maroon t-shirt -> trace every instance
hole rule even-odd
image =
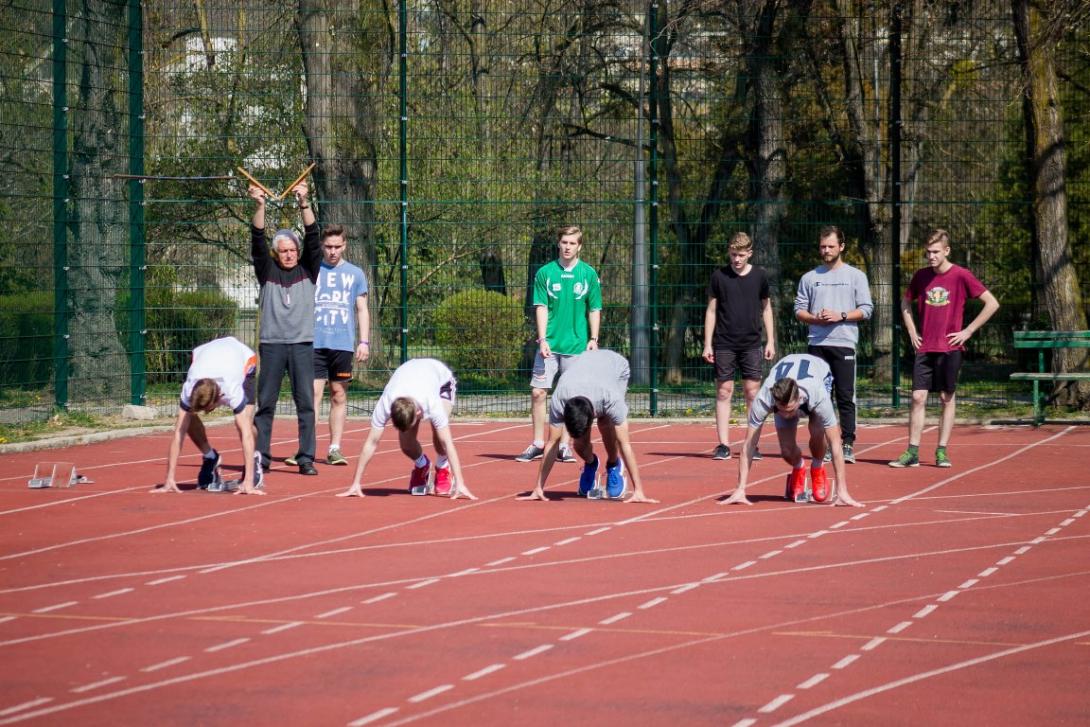
[[[919,326],[922,343],[917,352],[923,353],[936,352],[941,353],[965,348],[950,345],[946,335],[962,330],[964,306],[967,299],[980,297],[987,289],[969,270],[955,264],[944,273],[937,273],[929,267],[916,271],[905,293],[905,299],[917,301]]]

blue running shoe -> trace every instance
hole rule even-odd
[[[579,496],[586,497],[589,492],[596,487],[597,483],[599,466],[599,460],[596,454],[593,462],[588,464],[584,464],[579,481]]]
[[[206,457],[202,458],[202,463],[198,478],[198,487],[202,489],[207,489],[217,478],[217,472],[220,462],[220,454],[214,449],[212,450],[213,458]]]
[[[618,459],[617,463],[611,467],[607,465],[606,486],[607,496],[612,499],[620,498],[623,494],[626,488],[626,478],[624,472],[623,460]]]

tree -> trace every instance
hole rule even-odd
[[[1044,305],[1054,330],[1086,330],[1087,319],[1068,235],[1065,143],[1063,109],[1058,87],[1055,56],[1056,44],[1064,30],[1079,19],[1086,20],[1090,12],[1082,2],[1064,2],[1039,5],[1028,0],[1012,0],[1014,26],[1023,78],[1023,112],[1025,129],[1027,170],[1031,185],[1033,211],[1032,222],[1033,241],[1039,266],[1040,287]],[[1061,403],[1090,409],[1090,382],[1057,383],[1056,399]],[[1054,352],[1053,367],[1056,372],[1074,371],[1084,367],[1088,357],[1086,349],[1059,349]]]

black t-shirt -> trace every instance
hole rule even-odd
[[[770,297],[767,273],[762,267],[752,266],[749,273],[739,276],[731,266],[727,265],[716,270],[712,275],[707,290],[707,297],[716,299],[716,319],[713,341],[713,350],[743,350],[761,347],[761,316],[764,300]]]

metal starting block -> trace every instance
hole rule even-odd
[[[209,485],[207,489],[208,492],[225,492],[232,493],[239,489],[240,481],[239,479],[224,480],[217,475],[216,478]]]
[[[425,496],[434,494],[434,469],[429,470],[427,481],[426,484],[410,487],[410,494],[414,496]]]
[[[605,490],[599,486],[595,486],[595,487],[589,490],[586,495],[587,499],[597,500],[608,499]]]
[[[42,462],[36,464],[32,477],[28,482],[28,488],[33,489],[42,489],[54,487],[68,488],[78,484],[92,483],[93,481],[86,477],[78,474],[74,463],[62,462]]]

